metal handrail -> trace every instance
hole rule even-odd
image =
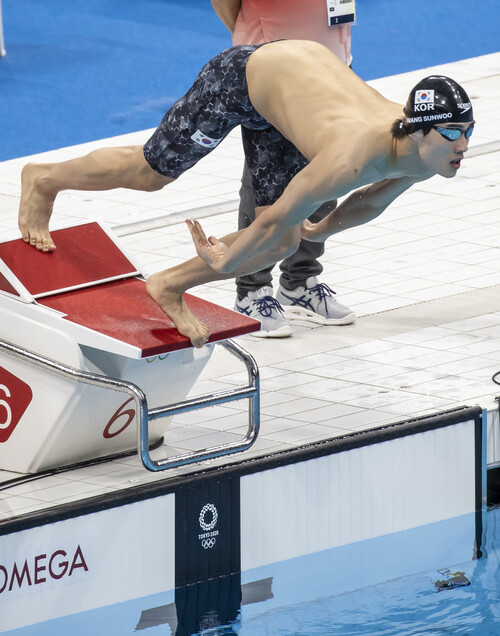
[[[260,427],[260,379],[257,365],[253,357],[241,347],[231,340],[227,340],[219,343],[233,355],[244,361],[248,375],[248,386],[232,389],[209,395],[200,396],[170,405],[149,410],[149,419],[167,416],[241,399],[249,399],[248,422],[248,428],[245,437],[237,442],[231,442],[159,460],[152,460],[149,451],[147,422],[139,430],[140,439],[138,441],[142,461],[145,467],[153,471],[163,470],[210,459],[247,450],[257,439]]]
[[[254,358],[237,344],[229,340],[219,343],[231,353],[245,362],[249,381],[247,386],[212,394],[203,395],[195,398],[148,410],[147,399],[141,388],[134,383],[77,369],[0,339],[0,351],[19,359],[27,361],[34,365],[71,380],[127,393],[134,399],[136,405],[137,421],[137,451],[145,468],[151,471],[160,471],[243,451],[248,449],[257,439],[260,426],[260,382],[258,369]],[[246,436],[240,442],[232,442],[154,461],[149,454],[149,420],[228,402],[239,399],[249,399],[249,423]]]

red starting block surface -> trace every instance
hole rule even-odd
[[[0,469],[23,473],[32,473],[137,449],[136,405],[130,391],[114,390],[104,379],[134,384],[144,392],[149,410],[183,403],[212,355],[214,344],[194,350],[189,340],[178,332],[173,323],[147,293],[144,272],[120,248],[113,235],[98,223],[87,223],[52,233],[57,247],[55,253],[41,253],[20,239],[0,243],[0,342],[17,345],[25,354],[19,357],[10,355],[8,347],[0,347]],[[259,330],[260,322],[187,294],[185,299],[193,314],[209,327],[211,343]],[[160,441],[172,416],[148,418],[147,430],[140,428],[141,444],[146,433],[150,445]],[[58,363],[74,368],[76,378],[90,371],[97,379],[96,383],[74,380],[58,372]],[[218,403],[212,394],[197,398],[196,408]],[[244,362],[250,378],[249,355],[239,355],[239,347],[229,350]],[[33,363],[30,353],[45,358],[43,364]],[[247,437],[241,442],[241,451],[249,446]],[[249,405],[249,417],[256,415]],[[172,458],[173,465],[180,460]]]
[[[142,350],[142,357],[147,357],[181,349],[191,346],[189,339],[179,333],[172,322],[146,292],[144,281],[133,278],[55,295],[41,299],[40,303],[63,313],[65,319],[81,325],[132,345]],[[209,343],[256,331],[260,328],[260,323],[250,318],[185,293],[184,297],[188,306],[195,316],[207,325],[211,333]]]
[[[172,322],[146,292],[145,283],[138,270],[97,222],[93,222],[52,232],[57,249],[52,253],[42,253],[19,239],[0,244],[0,291],[32,301],[60,312],[62,319],[140,349],[142,358],[191,347],[189,339],[179,333]],[[185,300],[193,314],[207,325],[211,333],[209,343],[256,331],[261,327],[259,322],[235,312],[187,294]],[[84,344],[90,344],[87,336]]]
[[[57,248],[55,252],[49,253],[40,252],[20,239],[0,243],[0,258],[30,295],[36,298],[70,288],[86,286],[111,279],[139,274],[136,268],[97,222],[52,231],[52,236]],[[0,276],[0,290],[12,293],[13,286],[4,276]]]

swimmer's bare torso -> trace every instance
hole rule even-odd
[[[330,51],[317,43],[306,41],[282,41],[263,46],[252,54],[247,65],[247,79],[250,98],[256,110],[294,144],[309,161],[319,156],[328,161],[323,168],[336,192],[331,193],[340,196],[357,187],[388,178],[396,178],[408,174],[407,166],[401,166],[392,155],[391,125],[399,117],[403,117],[403,106],[388,100],[369,86],[347,67]]]
[[[297,147],[310,163],[293,178],[280,198],[244,232],[224,254],[210,255],[202,250],[197,252],[219,272],[235,271],[249,256],[262,252],[289,228],[303,223],[323,201],[339,198],[368,184],[379,184],[370,188],[372,210],[368,212],[360,204],[356,210],[352,205],[341,205],[334,214],[315,226],[303,227],[303,237],[312,240],[323,240],[329,235],[368,220],[367,215],[375,216],[415,182],[432,176],[413,151],[409,151],[410,140],[401,143],[397,153],[391,130],[392,123],[403,116],[403,106],[387,100],[360,79],[325,47],[313,42],[296,40],[275,42],[262,46],[251,55],[246,68],[249,96],[255,109]]]

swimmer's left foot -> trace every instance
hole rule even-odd
[[[176,290],[171,279],[172,275],[165,272],[160,272],[150,276],[147,281],[146,286],[147,291],[150,296],[170,318],[179,332],[189,338],[194,347],[200,348],[208,342],[210,332],[206,325],[200,321],[191,313],[184,300],[181,293]]]
[[[276,298],[283,308],[285,317],[289,320],[300,320],[322,325],[345,325],[353,323],[356,319],[355,313],[348,307],[343,305],[334,298],[335,293],[327,284],[319,283],[317,277],[312,276],[307,279],[305,286],[299,286],[292,290],[288,290],[280,285]]]

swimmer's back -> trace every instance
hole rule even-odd
[[[365,83],[340,61],[330,50],[318,43],[302,40],[285,40],[264,45],[252,54],[247,65],[247,76],[250,98],[257,111],[292,141],[307,158],[311,159],[315,152],[314,138],[322,135],[327,127],[334,132],[339,129],[339,123],[345,124],[346,117],[357,125],[367,124],[367,113],[395,106]]]

